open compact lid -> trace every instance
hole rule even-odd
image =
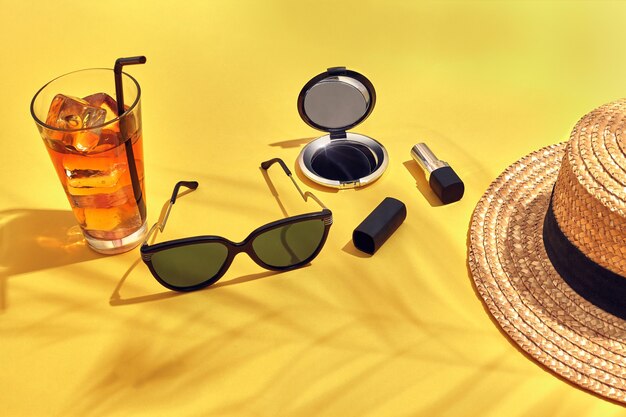
[[[298,96],[298,111],[303,120],[313,128],[330,133],[312,141],[304,147],[298,159],[298,163],[304,175],[318,184],[336,188],[354,188],[373,182],[381,176],[388,164],[388,155],[383,146],[375,140],[366,136],[346,131],[365,120],[372,111],[376,101],[376,93],[372,84],[365,76],[342,67],[334,67],[316,76],[305,85]]]
[[[316,76],[307,83],[300,92],[298,99],[298,110],[301,117],[307,124],[316,129],[332,133],[341,133],[357,125],[366,119],[374,108],[376,97],[375,89],[370,81],[364,76],[354,71],[348,70],[344,67],[334,67]]]

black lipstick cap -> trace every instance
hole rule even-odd
[[[448,166],[444,166],[433,171],[430,175],[429,184],[434,193],[438,196],[442,203],[447,204],[458,201],[463,197],[464,191],[464,184],[462,181],[452,168]]]
[[[406,207],[401,201],[390,197],[386,197],[367,217],[353,232],[353,242],[356,248],[371,255],[375,253],[395,231],[402,223],[406,217],[407,212]]]

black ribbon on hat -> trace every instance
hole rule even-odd
[[[626,319],[626,278],[607,269],[590,259],[573,244],[569,240],[561,230],[554,215],[551,199],[544,221],[543,230],[543,242],[548,256],[557,273],[563,278],[568,285],[584,298],[598,307],[622,319]]]

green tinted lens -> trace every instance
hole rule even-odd
[[[216,275],[224,264],[228,254],[228,250],[226,246],[220,243],[213,243],[200,243],[181,246],[160,251],[153,254],[151,258],[152,265],[157,274],[162,280],[171,285],[178,287],[190,287],[199,284],[208,280]]]
[[[316,250],[319,246],[324,235],[325,226],[322,219],[315,219],[294,223],[273,229],[256,237],[252,244],[254,250],[257,256],[265,263],[271,266],[278,267],[285,267],[297,264],[309,258]]]

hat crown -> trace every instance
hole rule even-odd
[[[602,106],[583,117],[576,125],[571,134],[555,186],[552,204],[555,216],[561,230],[568,239],[572,243],[591,260],[617,274],[626,277],[626,137],[623,131],[626,121],[626,98],[619,101]]]
[[[626,98],[618,101],[601,106],[583,117],[575,126],[571,135],[566,154],[570,160],[574,172],[580,179],[581,184],[592,194],[596,196],[611,210],[620,211],[622,215],[626,217],[626,139],[624,129],[626,121]]]

